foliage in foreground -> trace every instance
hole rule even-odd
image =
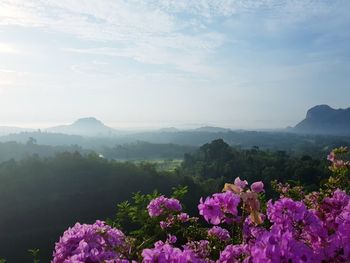
[[[148,195],[136,194],[132,203],[127,202],[121,203],[115,220],[107,223],[99,221],[92,225],[78,224],[66,231],[56,245],[52,263],[75,262],[168,262],[346,262],[350,260],[350,225],[349,162],[337,158],[346,152],[345,147],[333,150],[328,158],[331,163],[330,169],[334,173],[318,192],[305,193],[301,187],[291,187],[287,184],[274,183],[274,187],[279,191],[280,197],[276,200],[264,201],[264,186],[262,182],[255,182],[248,187],[248,182],[237,177],[233,184],[225,184],[223,191],[201,200],[198,207],[201,218],[188,216],[179,200],[186,194],[186,188],[175,189],[173,196],[169,198],[155,193]],[[121,230],[128,231],[130,235],[125,235]]]

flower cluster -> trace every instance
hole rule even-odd
[[[78,263],[89,262],[93,263],[102,262],[123,262],[122,256],[118,251],[127,250],[126,243],[126,236],[119,230],[106,225],[103,221],[96,221],[93,225],[75,223],[75,226],[65,231],[63,235],[55,246],[52,263],[65,263],[74,262]]]
[[[241,262],[242,257],[243,258],[247,258],[243,261],[246,262],[247,262],[250,260],[246,257],[248,254],[247,246],[241,245],[227,245],[224,250],[220,253],[220,257],[217,263],[231,263]]]
[[[197,256],[192,250],[186,249],[182,250],[178,248],[174,247],[168,243],[164,243],[160,241],[156,242],[154,248],[149,249],[145,249],[142,251],[143,263],[153,263],[157,262],[162,263],[170,262],[175,263],[184,263],[188,262],[199,263],[205,263],[205,261]]]
[[[231,237],[230,236],[229,231],[225,229],[218,226],[213,226],[212,228],[208,230],[208,235],[209,237],[213,237],[217,238],[222,241],[226,241],[230,240]]]
[[[184,250],[191,251],[191,253],[195,254],[197,258],[203,259],[207,259],[210,254],[210,242],[207,240],[200,240],[198,241],[190,241],[183,246]]]
[[[198,206],[199,212],[205,219],[208,222],[212,223],[213,225],[217,225],[223,222],[230,223],[235,222],[238,218],[238,206],[240,202],[240,196],[230,191],[226,191],[228,192],[214,194],[212,197],[208,197],[203,201],[202,197]]]
[[[338,159],[337,156],[343,154],[347,153],[347,151],[348,151],[346,147],[342,147],[335,149],[327,156],[327,160],[328,160],[332,163],[330,167],[330,168],[332,171],[336,171],[337,169],[350,166],[350,161],[345,161],[341,159]]]
[[[166,210],[171,211],[181,211],[182,207],[178,199],[172,198],[167,198],[163,196],[161,196],[157,198],[152,200],[147,207],[148,211],[150,217],[156,217],[162,215]]]

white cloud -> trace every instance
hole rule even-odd
[[[101,42],[96,47],[83,50],[80,52],[127,57],[142,63],[172,65],[179,70],[207,74],[212,70],[208,61],[211,54],[228,41],[232,41],[234,36],[225,36],[218,28],[214,29],[209,26],[213,22],[215,17],[231,17],[235,20],[237,14],[248,14],[252,13],[270,17],[265,22],[267,29],[276,30],[280,27],[281,17],[285,21],[293,21],[305,19],[312,15],[329,12],[340,0],[329,5],[329,1],[321,0],[317,2],[310,0],[195,0],[150,0],[145,1],[135,0],[127,1],[121,0],[117,1],[103,0],[96,1],[80,0],[62,0],[58,1],[50,0],[0,0],[0,25],[14,25],[26,27],[37,27],[67,34],[89,41],[96,41]]]
[[[160,7],[156,7],[146,1],[142,2],[130,1],[100,1],[92,3],[91,1],[69,1],[65,0],[59,1],[24,1],[16,0],[10,1],[2,0],[0,4],[0,25],[15,25],[25,27],[37,27],[58,32],[62,32],[83,39],[107,44],[112,47],[109,51],[105,48],[101,52],[101,44],[97,44],[99,49],[88,51],[97,53],[110,54],[113,49],[112,55],[127,57],[143,63],[172,65],[181,70],[195,72],[199,72],[205,68],[202,64],[206,63],[206,55],[214,50],[224,42],[224,38],[222,34],[214,32],[199,32],[195,34],[186,32],[192,26],[192,21],[182,20]],[[208,73],[206,68],[203,73]]]

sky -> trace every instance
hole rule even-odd
[[[0,125],[13,125],[27,127],[42,127],[73,122],[77,118],[93,116],[114,127],[183,127],[211,125],[233,128],[255,129],[260,128],[279,128],[294,125],[305,117],[306,111],[314,105],[327,104],[335,108],[346,108],[350,106],[350,0],[231,0],[76,0],[0,0]]]

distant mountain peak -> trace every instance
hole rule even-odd
[[[75,121],[72,125],[76,125],[75,126],[79,125],[79,126],[81,125],[88,126],[86,125],[91,126],[105,126],[102,121],[99,120],[94,117],[87,117],[83,118],[80,118]]]
[[[298,132],[320,134],[327,134],[346,135],[350,135],[350,108],[342,109],[334,109],[328,105],[322,104],[324,105],[318,105],[311,108],[307,111],[306,118],[295,126],[294,130]]]
[[[317,105],[309,109],[309,111],[318,110],[333,110],[333,108],[326,104],[319,104],[321,105]]]
[[[116,131],[113,129],[107,126],[101,121],[97,119],[94,117],[84,117],[86,118],[81,118],[69,125],[65,125],[54,127],[47,129],[47,131],[52,132],[67,134],[79,135],[86,136],[107,136],[114,135]]]

